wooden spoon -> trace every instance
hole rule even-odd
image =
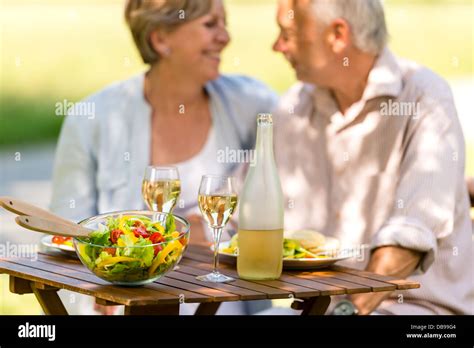
[[[17,224],[25,228],[33,231],[62,236],[69,237],[88,237],[93,230],[89,229],[77,224],[72,224],[70,223],[66,224],[51,220],[35,216],[23,215],[25,216],[17,216],[15,220]]]
[[[78,225],[72,221],[71,221],[60,216],[26,202],[10,197],[5,196],[0,198],[0,206],[4,208],[9,211],[21,216],[22,215],[26,215],[39,217],[58,222],[63,224],[67,224]]]

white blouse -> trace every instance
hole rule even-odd
[[[72,111],[64,122],[57,147],[53,177],[53,194],[50,208],[56,213],[72,220],[78,221],[97,214],[121,210],[145,208],[141,193],[141,184],[146,166],[150,165],[151,137],[151,108],[143,96],[144,72],[130,79],[114,84],[85,99],[82,103],[94,103],[95,116],[77,116],[80,112]],[[277,100],[276,94],[259,81],[244,76],[222,76],[206,85],[206,89],[210,96],[210,104],[212,123],[208,138],[202,150],[194,157],[186,161],[174,164],[179,170],[182,188],[180,199],[175,209],[176,214],[184,216],[198,212],[197,197],[201,176],[205,174],[230,174],[238,167],[240,163],[220,162],[218,150],[253,149],[256,131],[256,114],[263,112],[271,112]]]

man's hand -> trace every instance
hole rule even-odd
[[[211,245],[211,244],[206,237],[202,217],[196,214],[191,215],[187,216],[187,220],[190,222],[191,226],[191,231],[190,244],[204,245],[207,246]]]
[[[94,310],[103,315],[116,315],[120,307],[121,306],[107,306],[94,303]]]
[[[417,251],[396,246],[386,246],[375,249],[372,253],[366,270],[378,274],[392,276],[404,279],[411,274],[417,267],[423,255],[423,253]],[[382,292],[378,293],[371,293],[351,295],[350,299],[359,310],[359,314],[364,315],[369,314],[379,306],[382,301],[389,297],[392,292]]]

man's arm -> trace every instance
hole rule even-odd
[[[378,274],[392,276],[399,278],[406,278],[416,270],[423,256],[421,252],[396,246],[384,246],[375,249],[372,253],[368,264],[365,270]],[[351,300],[359,311],[359,314],[364,315],[369,314],[379,306],[382,301],[389,297],[392,292],[381,292],[377,293],[369,293],[352,295]]]

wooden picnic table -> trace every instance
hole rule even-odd
[[[61,288],[95,297],[97,303],[104,305],[125,305],[125,315],[178,315],[180,303],[200,303],[195,315],[214,315],[222,302],[232,301],[244,301],[270,299],[295,299],[292,305],[293,309],[302,309],[302,315],[323,315],[330,304],[331,296],[349,294],[412,289],[421,287],[418,283],[335,265],[328,268],[309,271],[284,271],[280,279],[267,281],[249,281],[238,279],[230,283],[214,283],[202,282],[195,279],[196,275],[206,274],[212,270],[212,256],[210,250],[201,246],[190,245],[179,265],[179,269],[171,272],[153,283],[140,287],[131,287],[115,286],[95,276],[81,264],[79,260],[59,254],[39,253],[36,261],[26,258],[0,258],[0,273],[9,274],[10,292],[17,294],[34,293],[44,312],[49,315],[64,315],[68,314],[57,293]],[[238,278],[235,266],[221,263],[220,270],[230,276]]]

